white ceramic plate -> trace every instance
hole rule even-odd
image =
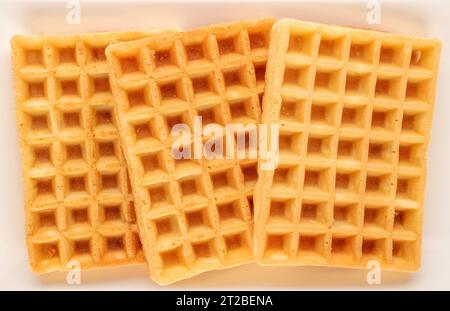
[[[450,181],[450,88],[445,86],[449,82],[450,36],[449,1],[381,1],[381,24],[369,25],[366,21],[378,4],[377,0],[351,1],[312,1],[258,2],[245,0],[228,2],[204,1],[193,3],[182,1],[172,3],[135,1],[131,5],[124,1],[81,1],[81,24],[67,24],[68,5],[75,1],[35,1],[1,0],[0,5],[0,68],[4,69],[0,79],[0,289],[48,290],[52,289],[71,290],[77,289],[99,290],[218,289],[397,289],[402,290],[425,289],[450,289]],[[443,46],[431,145],[429,151],[429,168],[425,207],[425,219],[423,235],[423,264],[420,272],[412,275],[401,273],[383,272],[381,285],[368,285],[366,281],[367,271],[311,267],[259,267],[254,264],[227,270],[211,272],[162,288],[149,280],[144,266],[85,272],[81,276],[81,285],[67,285],[65,273],[55,273],[40,277],[34,276],[28,266],[24,235],[23,196],[20,159],[14,113],[9,40],[13,34],[42,33],[73,33],[77,32],[174,27],[189,28],[211,23],[268,16],[277,17],[292,17],[305,20],[440,38],[443,42]]]

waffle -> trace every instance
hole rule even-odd
[[[134,191],[138,223],[151,277],[159,284],[166,284],[190,277],[205,271],[239,265],[252,261],[252,220],[249,203],[257,177],[257,160],[221,159],[190,159],[175,160],[170,132],[173,125],[180,123],[186,124],[192,129],[194,116],[201,116],[204,126],[211,123],[222,125],[233,123],[254,124],[260,121],[260,98],[263,92],[265,67],[272,20],[257,20],[212,26],[177,34],[159,36],[134,42],[121,43],[108,47],[107,54],[113,91],[116,102],[119,128],[129,169],[131,184]],[[188,151],[193,142],[186,140],[182,149]]]
[[[255,258],[262,265],[313,265],[364,268],[370,260],[377,260],[383,270],[416,271],[420,266],[422,223],[427,154],[440,49],[440,41],[434,40],[303,22],[288,19],[277,22],[272,29],[266,76],[266,91],[264,99],[262,122],[266,124],[279,124],[279,165],[275,170],[261,171],[255,190]]]
[[[145,262],[136,225],[132,194],[129,186],[126,163],[123,157],[116,127],[112,118],[113,98],[110,89],[105,51],[107,45],[114,42],[141,38],[152,33],[124,32],[114,33],[50,36],[17,36],[12,39],[13,65],[17,123],[19,131],[24,180],[26,225],[26,233],[30,264],[34,272],[41,273],[69,269],[74,259],[79,262],[81,269],[118,266]]]

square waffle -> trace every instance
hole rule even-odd
[[[255,191],[255,255],[258,263],[268,265],[315,265],[365,268],[369,260],[377,260],[383,269],[406,271],[416,271],[420,265],[422,223],[427,147],[429,141],[441,42],[435,40],[303,22],[288,19],[277,22],[272,29],[266,76],[266,91],[264,99],[262,123],[279,125],[279,165],[274,171],[261,171]]]
[[[11,42],[15,93],[15,104],[23,167],[25,198],[26,233],[30,264],[34,272],[41,273],[68,269],[75,259],[83,269],[145,263],[137,230],[132,194],[128,184],[127,169],[123,156],[116,126],[112,117],[113,99],[110,89],[105,49],[110,43],[141,38],[152,33],[121,32],[115,33],[43,36],[14,36]]]
[[[116,102],[119,128],[129,169],[131,184],[134,192],[138,223],[151,277],[160,284],[166,284],[210,270],[235,266],[252,261],[252,219],[249,204],[257,176],[257,159],[193,159],[175,160],[170,132],[173,125],[183,123],[193,129],[194,116],[202,116],[203,125],[214,123],[222,126],[233,123],[256,124],[260,119],[260,98],[263,94],[265,66],[268,54],[269,34],[273,21],[265,19],[211,26],[181,33],[112,45],[107,50],[112,87]],[[191,148],[190,140],[184,147]]]

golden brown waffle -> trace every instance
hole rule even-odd
[[[280,125],[280,165],[274,170],[261,172],[255,191],[255,229],[256,257],[259,263],[270,265],[315,265],[353,267],[365,267],[369,260],[378,260],[384,269],[414,271],[420,266],[423,203],[426,169],[426,158],[432,115],[440,49],[440,41],[303,22],[288,19],[277,22],[272,29],[262,119],[264,123]]]
[[[110,89],[105,49],[108,44],[120,41],[141,38],[151,33],[124,32],[118,33],[48,36],[16,36],[12,40],[13,63],[17,124],[19,129],[25,187],[26,232],[30,263],[34,272],[41,273],[66,269],[77,260],[83,269],[143,263],[144,259],[137,230],[132,195],[128,185],[127,168],[121,149],[118,133],[112,116],[113,98]]]
[[[257,176],[256,160],[175,160],[172,154],[171,127],[178,123],[188,124],[192,130],[194,116],[203,116],[203,124],[258,123],[260,118],[260,97],[263,92],[265,67],[272,20],[259,20],[212,26],[186,32],[113,45],[107,49],[113,92],[116,100],[120,133],[129,169],[132,187],[135,195],[138,224],[151,276],[158,283],[165,284],[189,277],[205,271],[239,265],[252,261],[252,220],[247,197],[251,195]]]

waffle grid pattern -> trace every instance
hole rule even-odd
[[[434,93],[440,47],[439,41],[286,20],[275,23],[271,37],[264,104],[263,122],[280,124],[280,165],[274,171],[261,174],[255,193],[262,196],[255,201],[256,223],[256,257],[261,264],[304,264],[351,267],[364,267],[370,259],[377,259],[385,269],[404,270],[417,270],[420,264],[422,212],[426,170],[426,154],[434,102]]]
[[[113,119],[113,98],[111,93],[105,51],[107,44],[141,38],[149,34],[141,33],[106,33],[65,36],[16,36],[12,41],[17,121],[20,134],[21,151],[24,165],[26,229],[31,268],[38,273],[42,273],[68,269],[71,260],[77,260],[83,269],[145,263],[136,224],[133,198],[129,185],[126,165],[121,148],[117,129]]]
[[[261,113],[260,98],[263,92],[265,68],[270,30],[273,23],[270,19],[214,26],[182,33],[115,45],[108,48],[107,54],[111,69],[111,79],[118,108],[118,118],[136,201],[138,223],[152,278],[160,284],[165,284],[209,270],[234,266],[252,261],[252,219],[249,204],[257,176],[257,160],[221,159],[175,160],[170,129],[177,123],[187,124],[192,132],[194,116],[202,116],[203,126],[213,123],[222,126],[232,123],[255,124],[259,122]],[[180,149],[194,151],[193,141],[187,139]],[[205,137],[203,143],[225,141],[224,137]]]

